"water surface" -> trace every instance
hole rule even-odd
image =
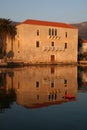
[[[35,129],[42,130],[59,130],[57,129],[62,130],[68,129],[75,130],[86,130],[87,128],[87,72],[86,68],[83,68],[75,66],[32,66],[28,67],[11,69],[10,68],[6,69],[0,69],[0,129],[3,130],[20,130],[18,129],[25,130],[37,130]]]

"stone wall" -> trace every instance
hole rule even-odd
[[[14,55],[14,60],[20,60],[26,62],[24,63],[37,64],[41,63],[46,64],[47,64],[54,63],[52,64],[65,63],[75,63],[77,62],[78,38],[78,31],[77,29],[69,28],[53,27],[49,26],[33,25],[25,24],[21,24],[17,26],[17,34],[14,43],[13,47]],[[52,29],[57,30],[57,35],[55,36],[49,36],[49,28]],[[12,47],[8,43],[7,52],[9,52],[10,48]],[[39,47],[36,47],[36,42],[39,42]],[[39,31],[39,35],[37,35],[37,31]],[[52,46],[52,42],[54,42],[54,46]],[[52,61],[52,57],[53,55],[53,59]],[[66,44],[68,45],[65,45]]]

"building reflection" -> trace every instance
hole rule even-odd
[[[65,102],[70,101],[69,99],[65,99],[65,95],[68,94],[73,95],[71,96],[77,98],[77,86],[78,88],[77,81],[77,67],[75,66],[70,66],[64,67],[66,66],[58,67],[60,66],[50,67],[38,67],[32,66],[34,67],[25,68],[20,71],[15,71],[14,73],[14,77],[13,82],[14,86],[13,87],[15,88],[17,97],[16,100],[17,103],[21,105],[26,107],[27,108],[33,108],[45,106],[52,104],[59,104]]]
[[[81,85],[80,86],[79,91],[83,92],[87,92],[87,66],[82,66],[84,67],[80,67],[80,75],[79,73]]]
[[[6,91],[6,94],[10,95],[11,101],[16,101],[16,103],[23,106],[27,108],[38,108],[56,104],[60,104],[65,102],[74,101],[76,100],[77,96],[78,87],[77,74],[77,66],[29,66],[31,67],[27,67],[10,70],[9,69],[4,72],[4,75],[3,72],[1,77],[0,75],[0,80],[2,80],[2,82],[0,85],[0,93],[2,89]],[[11,96],[8,92],[12,92],[12,98]],[[1,100],[1,96],[0,98]]]

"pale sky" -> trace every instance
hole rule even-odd
[[[8,18],[14,21],[18,21],[19,22],[25,21],[27,19],[33,19],[49,21],[59,22],[74,23],[82,22],[87,21],[87,0],[0,0],[0,18]]]

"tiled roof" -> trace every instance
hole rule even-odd
[[[77,29],[77,28],[69,24],[57,22],[51,22],[47,21],[35,20],[33,20],[29,19],[25,21],[20,24],[27,24],[36,25],[49,26],[59,27],[68,28]]]
[[[83,40],[83,43],[87,43],[87,40]]]

